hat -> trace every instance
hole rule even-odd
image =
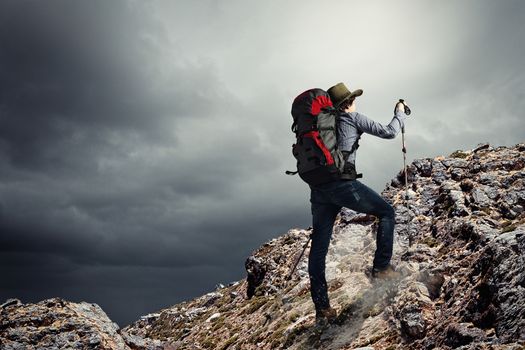
[[[338,83],[327,90],[334,107],[338,108],[342,103],[351,98],[354,98],[363,94],[363,89],[358,89],[352,92],[342,83]]]

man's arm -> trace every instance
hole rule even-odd
[[[396,110],[396,114],[388,125],[383,125],[377,122],[370,119],[364,115],[357,112],[350,113],[352,116],[358,129],[366,133],[383,138],[388,139],[394,138],[399,133],[401,129],[404,125],[404,120],[408,117],[405,113],[399,110]]]

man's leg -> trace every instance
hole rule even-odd
[[[371,189],[357,180],[348,181],[346,187],[334,195],[333,201],[339,205],[343,206],[361,213],[364,213],[376,216],[379,220],[376,238],[376,250],[373,263],[373,267],[381,270],[388,266],[392,257],[393,245],[393,237],[395,221],[395,212],[392,206],[384,200],[381,196]]]
[[[325,273],[326,256],[330,242],[334,222],[338,213],[341,208],[333,204],[316,202],[314,196],[312,196],[313,231],[311,236],[312,240],[309,256],[308,269],[310,280],[310,291],[313,302],[317,311],[330,307]]]

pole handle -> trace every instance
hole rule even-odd
[[[411,110],[407,104],[406,104],[404,99],[399,99],[398,103],[402,103],[404,106],[405,113],[407,116],[411,114]],[[394,113],[395,115],[395,111],[394,109]],[[397,107],[397,102],[396,105]],[[395,108],[396,110],[396,107]]]

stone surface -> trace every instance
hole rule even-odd
[[[375,249],[375,231],[378,223],[374,217],[343,209],[337,218],[327,260],[326,272],[332,306],[338,311],[337,321],[329,327],[316,327],[313,305],[310,298],[307,268],[308,248],[300,261],[299,255],[312,229],[293,229],[261,246],[246,261],[247,279],[228,284],[200,297],[146,315],[121,330],[94,304],[61,302],[25,305],[14,299],[1,305],[0,344],[2,349],[42,348],[147,349],[406,349],[460,349],[523,350],[525,343],[525,158],[525,144],[493,148],[487,144],[480,144],[474,150],[456,151],[448,157],[418,159],[408,166],[409,200],[405,199],[404,173],[399,172],[381,194],[396,210],[396,223],[393,261],[402,277],[396,281],[380,282],[370,279],[370,269]],[[297,268],[291,279],[286,278],[297,261]]]
[[[52,298],[33,304],[18,303],[3,307],[0,311],[0,345],[1,350],[18,349],[119,349],[125,350],[130,348],[118,332],[119,326],[111,321],[98,305],[85,302],[77,303],[68,302],[59,298]]]

